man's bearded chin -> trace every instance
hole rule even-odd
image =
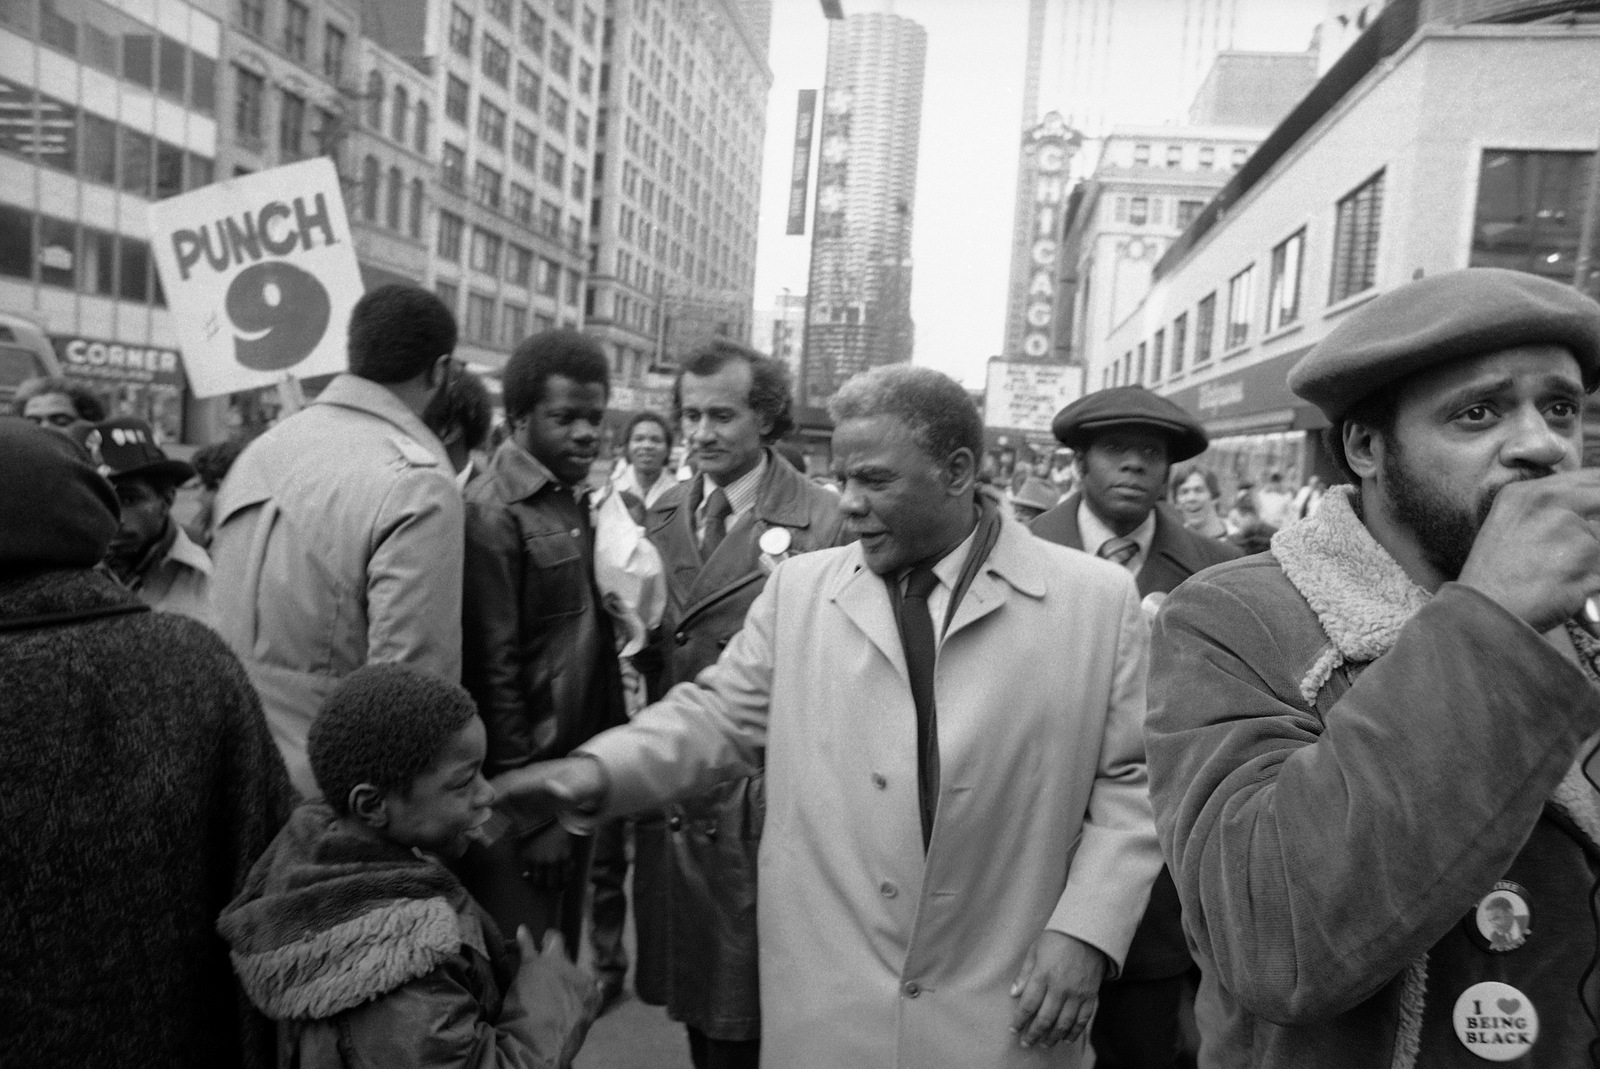
[[[1478,533],[1486,519],[1500,490],[1511,482],[1540,478],[1556,473],[1554,468],[1524,468],[1513,478],[1482,493],[1474,505],[1457,500],[1428,478],[1425,472],[1414,470],[1406,463],[1401,451],[1391,441],[1384,451],[1381,462],[1389,504],[1395,518],[1414,533],[1427,561],[1449,582],[1458,578],[1469,556]]]

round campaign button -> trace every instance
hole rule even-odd
[[[769,556],[778,557],[788,552],[792,543],[792,536],[790,530],[784,527],[770,527],[760,536],[758,544],[761,551]]]
[[[1519,884],[1509,881],[1498,881],[1488,893],[1482,897],[1465,921],[1469,937],[1481,949],[1494,953],[1506,953],[1522,947],[1533,933],[1531,901],[1527,891]]]
[[[1486,1061],[1507,1062],[1526,1054],[1537,1041],[1539,1026],[1537,1011],[1529,999],[1517,989],[1505,983],[1486,981],[1471,986],[1459,996],[1454,1006],[1453,1023],[1458,1040],[1473,1054]]]

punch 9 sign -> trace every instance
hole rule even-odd
[[[203,397],[280,382],[287,373],[303,378],[345,368],[344,333],[351,309],[363,290],[336,174],[330,160],[320,158],[217,184],[154,204],[150,209],[156,259],[182,345],[185,365],[196,396]]]

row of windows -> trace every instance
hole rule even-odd
[[[37,40],[113,77],[133,83],[201,113],[213,114],[216,106],[216,62],[98,0],[6,0],[0,3],[0,23]]]
[[[271,0],[237,0],[234,22],[239,28],[263,42],[272,42],[284,56],[304,66],[309,66],[312,51],[310,7],[299,0],[283,0],[281,21],[275,17],[277,9]],[[346,59],[349,34],[344,28],[330,21],[323,24],[320,58],[321,74],[336,85],[342,83],[346,68]]]
[[[1131,159],[1134,166],[1150,167],[1158,158],[1166,169],[1182,169],[1189,157],[1188,147],[1182,144],[1167,144],[1160,153],[1154,153],[1150,143],[1137,143],[1133,146]],[[1206,170],[1216,169],[1219,161],[1217,147],[1210,145],[1199,145],[1194,147],[1193,159],[1197,169]],[[1228,165],[1236,171],[1248,160],[1251,150],[1244,146],[1234,146],[1228,152]]]
[[[569,100],[554,89],[542,93],[539,76],[519,63],[517,101],[536,116],[541,113],[540,101],[544,103],[542,111],[546,126],[564,136],[568,133]],[[476,130],[479,139],[503,151],[507,121],[507,112],[487,97],[479,96]],[[470,85],[464,80],[452,74],[447,75],[444,110],[447,118],[464,129],[469,125]],[[590,136],[590,123],[587,115],[581,111],[572,113],[573,122],[572,137],[578,149],[588,149]]]
[[[408,180],[398,166],[389,166],[386,176],[381,177],[382,169],[376,156],[367,155],[362,163],[360,209],[362,218],[368,223],[381,224],[394,231],[401,232],[404,218],[404,232],[414,239],[422,238],[426,196],[424,178],[414,176]],[[409,211],[406,203],[409,189]]]
[[[311,155],[330,153],[334,151],[341,136],[342,124],[337,114],[325,108],[308,104],[306,98],[287,89],[279,89],[278,94],[276,141],[280,162],[289,162]],[[269,90],[265,76],[244,67],[235,65],[234,133],[237,140],[247,147],[259,149],[265,145],[264,120]],[[309,121],[315,116],[315,126]]]
[[[413,109],[407,87],[398,83],[393,86],[391,93],[386,93],[384,76],[380,71],[372,70],[368,75],[366,88],[364,117],[367,128],[381,135],[384,131],[385,108],[387,104],[389,121],[388,134],[391,140],[403,145],[410,142],[415,151],[422,154],[428,154],[431,122],[431,113],[426,100],[417,100]]]
[[[577,305],[580,282],[579,272],[563,268],[558,263],[481,226],[473,226],[468,241],[466,221],[456,213],[440,210],[436,249],[440,259],[459,264],[465,247],[469,264],[473,269],[488,275],[500,277],[503,267],[505,281],[556,298],[562,288],[563,270],[565,274],[565,294],[559,294],[566,304]],[[555,219],[559,227],[559,213]]]
[[[0,112],[10,121],[0,122],[0,151],[91,181],[148,198],[161,199],[210,183],[215,175],[213,160],[40,93],[8,79],[0,78]]]
[[[1190,317],[1186,311],[1102,370],[1102,387],[1129,384],[1152,384],[1183,371],[1187,359],[1197,368],[1210,363],[1218,320],[1218,291],[1199,300],[1194,312],[1193,351],[1189,353]],[[1369,289],[1376,283],[1377,253],[1382,211],[1384,172],[1380,170],[1335,204],[1335,222],[1328,302],[1330,306]],[[1302,316],[1302,283],[1306,233],[1303,227],[1276,245],[1270,252],[1264,331],[1269,334],[1295,324]],[[1248,344],[1258,312],[1256,266],[1253,262],[1229,278],[1221,323],[1221,350],[1225,355]]]
[[[462,324],[464,339],[483,345],[511,349],[529,335],[528,307],[508,301],[498,305],[495,296],[469,289]],[[442,280],[435,283],[436,294],[456,313],[460,315],[460,288],[458,282]],[[556,318],[536,311],[532,317],[532,334],[555,328]]]
[[[574,52],[572,43],[560,33],[546,30],[545,20],[529,3],[521,3],[518,24],[518,35],[523,48],[544,60],[547,68],[564,79],[573,80]],[[509,85],[511,51],[509,47],[486,28],[479,37],[479,70],[489,79],[504,87]],[[474,20],[471,14],[459,5],[453,5],[447,32],[448,45],[460,58],[471,61],[474,41]],[[588,95],[593,91],[594,67],[589,61],[580,59],[577,64],[576,86],[581,94]],[[593,44],[597,16],[591,9],[584,8],[584,40]],[[509,29],[509,18],[499,20]],[[499,17],[495,10],[490,14]]]
[[[0,275],[92,295],[165,305],[147,242],[0,203]]]
[[[1201,200],[1182,198],[1172,200],[1162,197],[1120,195],[1113,198],[1111,205],[1112,221],[1118,224],[1162,226],[1169,225],[1179,230],[1185,230],[1203,210],[1206,202]]]

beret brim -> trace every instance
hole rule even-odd
[[[1144,430],[1158,434],[1168,442],[1168,463],[1177,463],[1204,452],[1209,442],[1203,427],[1181,407],[1164,397],[1138,386],[1124,386],[1099,391],[1084,396],[1061,410],[1052,421],[1052,432],[1065,445],[1081,452],[1100,434],[1117,429]]]

